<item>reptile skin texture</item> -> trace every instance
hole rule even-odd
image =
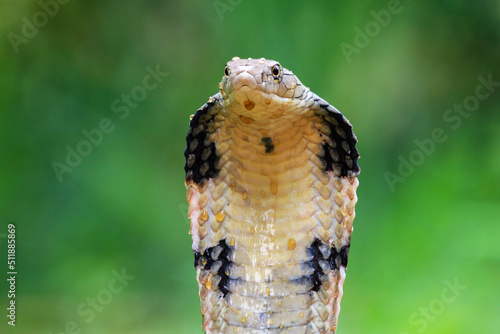
[[[350,123],[339,111],[305,87],[294,74],[275,61],[263,59],[240,59],[236,57],[227,63],[219,90],[191,119],[185,154],[186,187],[189,206],[190,230],[201,303],[202,328],[207,333],[336,333],[355,212],[359,172],[357,142]]]

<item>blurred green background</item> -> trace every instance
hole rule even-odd
[[[2,1],[0,15],[0,177],[1,223],[0,238],[2,277],[0,284],[1,317],[0,332],[35,333],[200,333],[201,320],[184,189],[183,153],[189,118],[216,91],[226,62],[234,56],[275,59],[294,72],[306,86],[338,108],[353,123],[362,157],[358,206],[338,333],[500,333],[500,30],[500,1],[467,1],[447,0],[431,1],[304,2],[284,1],[65,1]],[[17,232],[17,328],[7,325],[6,245],[7,223],[15,223]],[[149,69],[166,72],[152,90],[141,88]],[[85,146],[84,130],[95,134],[103,119],[108,132],[94,137],[95,145]],[[88,154],[68,165],[68,147]],[[113,278],[123,270],[130,276],[124,286]],[[120,100],[131,94],[137,98],[128,104]],[[54,162],[68,167],[55,173]],[[486,88],[479,77],[493,82]],[[452,109],[466,103],[462,112]],[[438,130],[438,139],[429,139]]]

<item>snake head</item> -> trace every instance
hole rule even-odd
[[[258,59],[242,59],[235,57],[227,63],[224,71],[224,75],[219,86],[221,93],[227,106],[235,105],[237,110],[245,110],[239,106],[244,106],[246,110],[252,110],[257,106],[257,110],[264,110],[275,104],[282,104],[294,99],[300,99],[307,89],[293,73],[285,68],[283,68],[279,62],[262,58]]]

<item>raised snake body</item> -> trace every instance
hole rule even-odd
[[[202,327],[206,333],[336,333],[355,210],[358,167],[357,141],[349,121],[338,111],[303,85],[294,74],[273,60],[235,58],[227,63],[219,92],[197,111],[191,121],[187,141],[185,171],[189,214],[203,319]]]

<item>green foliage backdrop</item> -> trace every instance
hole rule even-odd
[[[217,89],[225,63],[234,56],[275,59],[294,72],[308,87],[342,111],[354,126],[359,142],[361,172],[357,213],[338,333],[500,333],[500,291],[500,3],[496,1],[327,1],[131,1],[3,0],[0,13],[0,242],[2,270],[0,287],[1,333],[200,333],[201,320],[185,200],[183,153],[189,118]],[[16,223],[17,241],[16,329],[7,325],[6,245],[7,223]],[[73,149],[86,153],[79,158],[67,154]],[[95,142],[86,147],[87,135]],[[118,280],[124,269],[127,277]]]

